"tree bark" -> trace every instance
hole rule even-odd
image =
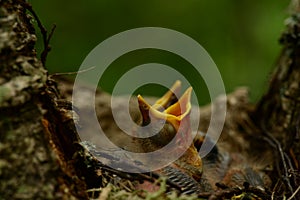
[[[54,137],[47,132],[47,125],[51,123],[55,124],[55,119],[59,119],[63,114],[59,113],[55,117],[50,115],[57,110],[55,107],[55,96],[49,85],[49,81],[47,72],[42,64],[38,59],[34,47],[36,40],[35,31],[32,22],[32,18],[25,9],[25,5],[29,5],[24,1],[9,0],[5,1],[0,1],[0,139],[0,178],[1,182],[0,187],[0,199],[82,199],[87,198],[85,191],[85,184],[77,178],[75,172],[63,163],[57,147],[55,149]],[[66,154],[70,157],[73,152],[70,148]],[[58,128],[53,125],[52,128]]]
[[[295,7],[291,17],[287,20],[286,29],[280,39],[280,43],[283,47],[271,78],[268,90],[257,104],[253,117],[255,121],[264,133],[269,137],[271,145],[278,151],[277,168],[279,175],[283,176],[283,180],[289,188],[290,192],[294,192],[294,188],[300,184],[299,172],[300,150],[300,68],[300,22],[299,7]]]

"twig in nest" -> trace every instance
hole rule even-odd
[[[46,29],[43,25],[41,21],[35,11],[33,10],[32,5],[27,2],[20,0],[17,1],[32,14],[34,18],[37,22],[37,24],[40,30],[42,35],[44,48],[41,54],[41,61],[44,67],[45,65],[47,56],[51,49],[51,47],[49,44],[52,37],[54,33],[56,27],[55,23],[52,27],[49,36]]]
[[[244,188],[236,187],[230,187],[222,183],[216,183],[216,185],[219,189],[211,193],[200,193],[198,196],[202,198],[208,198],[209,200],[224,199],[270,199],[271,195],[270,191],[265,191],[255,187],[251,186],[248,182],[244,182],[243,185]]]
[[[262,128],[264,132],[268,138],[268,139],[265,140],[273,147],[277,149],[280,155],[281,160],[283,165],[283,171],[284,175],[283,176],[283,180],[289,190],[290,190],[291,194],[293,194],[294,193],[293,188],[290,182],[289,177],[289,171],[287,167],[289,165],[290,168],[292,168],[292,165],[290,160],[286,153],[283,150],[279,141],[275,138],[274,137],[270,132],[268,132],[265,126],[266,125],[261,125]],[[288,161],[288,165],[287,163]]]
[[[298,186],[298,187],[294,193],[293,193],[291,197],[288,198],[288,200],[292,200],[300,190],[300,186]]]

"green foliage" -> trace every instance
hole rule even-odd
[[[109,184],[105,187],[98,190],[97,189],[93,189],[88,191],[90,194],[92,191],[96,192],[100,192],[100,196],[99,199],[108,200],[112,199],[115,200],[125,200],[129,199],[136,200],[140,200],[144,199],[149,200],[202,200],[195,195],[179,195],[174,192],[172,192],[166,193],[167,190],[166,185],[166,180],[165,178],[161,178],[159,179],[158,179],[156,184],[160,186],[158,190],[154,192],[140,191],[138,190],[129,192],[124,189],[121,189],[111,184]],[[92,199],[96,198],[97,197],[92,197]]]
[[[219,68],[223,78],[228,93],[238,86],[245,85],[250,87],[253,101],[260,96],[267,84],[269,74],[280,50],[280,46],[277,41],[284,27],[283,22],[287,14],[287,8],[289,1],[275,1],[270,0],[258,1],[246,1],[224,0],[215,1],[205,0],[189,0],[185,1],[175,0],[161,0],[143,1],[139,0],[121,1],[102,0],[72,1],[64,1],[54,0],[50,1],[30,0],[45,25],[49,30],[53,23],[57,24],[57,29],[51,43],[53,48],[48,58],[47,66],[51,73],[76,71],[85,57],[98,43],[119,32],[138,27],[151,26],[170,28],[181,32],[190,36],[202,45],[212,57]],[[116,73],[130,67],[132,63],[142,64],[150,61],[152,57],[144,53],[116,61],[109,77],[114,77]],[[156,52],[159,56],[154,57],[154,61],[173,66],[180,66],[185,70],[186,63],[180,62],[172,56]],[[199,85],[203,89],[203,95],[200,100],[201,104],[209,102],[208,93],[203,82]],[[109,91],[115,83],[108,78],[104,83],[104,89]],[[39,49],[43,48],[39,39]]]

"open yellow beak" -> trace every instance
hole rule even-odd
[[[180,89],[181,85],[181,81],[176,81],[174,85],[171,88],[163,97],[156,101],[154,105],[153,106],[149,105],[141,95],[138,95],[138,101],[140,110],[142,114],[143,120],[143,121],[142,125],[146,125],[150,123],[151,119],[150,118],[150,113],[154,118],[158,119],[162,119],[165,120],[173,125],[177,132],[179,127],[180,123],[184,118],[188,116],[191,110],[191,105],[190,101],[192,89],[192,87],[189,87],[176,103],[173,103],[174,99],[178,99],[176,97],[176,93],[178,93]],[[166,109],[162,111],[161,110],[162,108]]]
[[[155,109],[160,110],[161,108],[165,109],[177,101],[177,97],[179,94],[181,87],[181,81],[177,80],[169,90],[159,99],[158,99],[152,107]]]
[[[144,98],[140,95],[138,95],[138,101],[140,110],[142,114],[143,120],[143,126],[149,124],[153,118],[153,120],[164,120],[172,125],[175,129],[176,138],[176,142],[180,141],[179,145],[177,150],[185,149],[185,143],[190,145],[183,154],[178,160],[174,162],[174,166],[182,170],[193,177],[196,180],[200,180],[202,173],[202,162],[197,150],[192,143],[188,141],[192,141],[192,137],[190,124],[191,100],[192,87],[189,87],[177,101],[177,95],[180,89],[181,85],[181,81],[176,81],[169,91],[161,98],[155,102],[152,106],[146,102]],[[161,132],[167,134],[174,134],[171,132]],[[151,114],[152,119],[150,117]]]

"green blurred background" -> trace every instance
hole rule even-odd
[[[193,38],[204,47],[216,63],[223,78],[227,93],[239,86],[249,86],[252,101],[256,101],[266,88],[270,74],[280,51],[280,46],[277,41],[284,28],[284,20],[287,16],[288,0],[275,1],[271,0],[257,1],[220,0],[216,1],[206,0],[160,0],[144,1],[140,0],[128,1],[97,0],[75,1],[63,1],[55,0],[49,1],[29,0],[42,21],[49,31],[54,22],[57,28],[51,42],[52,50],[48,57],[46,66],[51,73],[76,71],[86,56],[94,47],[107,38],[122,31],[139,27],[152,26],[169,28],[183,33]],[[166,64],[175,68],[188,75],[191,71],[186,71],[188,63],[172,54],[156,50],[140,50],[123,56],[112,64],[107,73],[106,78],[101,79],[101,85],[105,90],[110,91],[122,73],[136,65],[151,62],[156,62]],[[202,96],[198,99],[202,105],[210,101],[204,82],[200,78],[190,81],[199,86]],[[151,89],[146,88],[149,95],[159,95],[161,88]],[[37,46],[39,51],[43,48],[40,37]]]

